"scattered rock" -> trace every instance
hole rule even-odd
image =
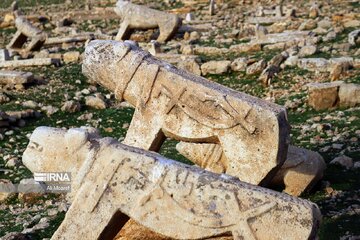
[[[180,61],[177,66],[177,67],[183,69],[192,73],[200,76],[201,74],[200,66],[199,65],[196,60],[192,59],[188,59],[190,60]]]
[[[231,63],[231,67],[232,71],[237,71],[235,72],[242,71],[246,71],[247,64],[248,62],[247,58],[243,57],[239,57],[241,58],[237,58]]]
[[[254,63],[248,67],[247,66],[246,73],[248,75],[258,74],[260,73],[265,69],[267,64],[265,60],[263,59]]]
[[[102,97],[99,97],[98,95],[96,96],[88,96],[85,98],[85,102],[86,106],[88,106],[92,108],[99,109],[106,109],[106,103]]]
[[[313,3],[309,10],[309,17],[312,18],[317,18],[319,16],[320,10],[318,5],[315,1],[315,3]]]
[[[5,93],[1,92],[0,93],[0,104],[6,103],[10,101],[10,99]]]
[[[360,104],[360,85],[358,84],[353,84],[349,83],[351,84],[341,84],[339,90],[339,103],[341,107],[353,107]]]
[[[221,74],[225,73],[229,70],[231,63],[231,61],[210,61],[201,65],[201,69],[202,75],[213,74]]]
[[[77,62],[79,61],[80,53],[77,51],[70,51],[72,52],[67,52],[63,54],[63,59],[65,63],[70,63]]]
[[[360,29],[356,30],[355,30],[349,33],[348,38],[348,43],[352,45],[353,46],[354,46],[360,43],[360,38],[359,40],[360,33]]]
[[[300,50],[298,55],[299,57],[303,57],[310,56],[316,53],[317,51],[317,46],[313,45],[305,45],[307,46],[303,46]]]
[[[317,26],[317,22],[315,20],[309,19],[307,20],[306,20],[300,25],[299,29],[300,31],[307,30],[311,30],[316,28]]]
[[[344,155],[337,157],[333,159],[330,163],[331,164],[338,164],[348,169],[352,168],[354,164],[352,158],[348,157]]]
[[[331,108],[336,106],[338,102],[338,94],[339,88],[342,82],[332,82],[330,83],[312,83],[307,85],[308,87],[309,93],[308,100],[308,104],[316,110],[321,110]]]
[[[80,111],[81,107],[81,104],[79,102],[72,100],[68,101],[66,101],[61,108],[62,111],[68,112],[72,113]]]

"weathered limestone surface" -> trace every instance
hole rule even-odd
[[[272,180],[270,185],[277,186],[285,185],[284,193],[285,192],[298,197],[302,192],[310,190],[315,185],[317,181],[321,179],[326,166],[324,160],[318,153],[293,146],[289,146],[287,157],[285,162]],[[197,165],[207,170],[217,173],[222,173],[226,172],[228,160],[226,158],[221,148],[218,144],[194,143],[181,142],[176,145],[176,149],[184,156]]]
[[[267,24],[279,22],[283,22],[289,20],[289,17],[283,16],[285,17],[279,16],[281,17],[277,16],[272,17],[268,16],[270,17],[251,17],[247,18],[246,22],[248,23],[257,24]]]
[[[347,83],[343,83],[343,81],[335,81],[330,83],[324,82],[326,83],[312,83],[307,85],[309,90],[308,102],[310,106],[317,110],[321,110],[326,109],[333,108],[338,106],[343,107],[353,107],[360,104],[360,85],[358,84]]]
[[[39,29],[35,27],[23,16],[18,16],[15,21],[15,26],[16,24],[17,31],[14,36],[10,43],[8,44],[7,48],[14,49],[21,49],[29,38],[30,40],[25,49],[25,51],[35,51],[40,49],[46,40],[47,37],[46,33],[43,32]]]
[[[63,222],[51,239],[112,239],[127,221],[129,217],[156,232],[177,239],[198,239],[231,233],[234,239],[281,239],[285,236],[289,236],[293,239],[315,239],[321,216],[319,209],[313,203],[242,182],[230,176],[211,173],[197,167],[187,165],[164,158],[160,155],[121,144],[112,138],[99,138],[93,130],[77,129],[68,130],[40,127],[33,132],[28,146],[23,156],[23,163],[33,172],[72,171],[72,193],[76,194]]]
[[[341,84],[339,90],[338,95],[339,93],[339,105],[342,107],[353,107],[357,105],[360,105],[360,85],[358,84],[354,84],[348,83],[350,84]]]
[[[33,81],[33,74],[30,72],[11,71],[0,70],[0,85],[4,85],[13,84],[13,85],[20,84],[24,84]]]
[[[308,84],[308,89],[309,93],[308,100],[308,104],[312,107],[317,110],[321,110],[330,108],[335,107],[338,103],[338,96],[339,86],[340,86],[342,82],[340,81],[336,81],[338,82],[324,83],[314,83]]]
[[[293,146],[289,146],[288,154],[287,159],[280,170],[272,180],[272,184],[277,185],[284,184],[285,186],[284,192],[292,195],[297,196],[306,191],[310,191],[315,185],[323,176],[326,165],[323,159],[319,153],[315,152],[305,149]]]
[[[16,60],[6,61],[0,62],[0,67],[3,68],[7,68],[11,67],[12,68],[21,67],[40,66],[45,66],[54,64],[55,65],[59,65],[60,63],[60,59],[48,58],[36,58],[32,59]]]
[[[118,33],[115,39],[118,40],[124,40],[128,39],[132,29],[146,29],[159,28],[160,34],[157,41],[162,42],[169,40],[176,32],[181,24],[181,19],[177,15],[163,12],[157,10],[151,9],[145,6],[133,4],[127,1],[119,0],[116,5],[115,12],[122,18],[122,22]]]
[[[86,47],[83,71],[90,81],[95,81],[112,91],[119,100],[126,100],[136,108],[133,119],[128,130],[124,143],[133,146],[155,151],[159,150],[166,136],[180,141],[197,142],[219,143],[229,161],[226,173],[238,177],[243,181],[255,184],[266,184],[285,161],[289,135],[289,127],[287,121],[285,108],[230,89],[200,77],[178,69],[165,62],[156,59],[148,53],[133,45],[114,41],[93,41]]]
[[[266,44],[271,44],[278,43],[295,41],[298,42],[302,41],[308,36],[309,32],[310,31],[293,31],[289,32],[285,31],[286,32],[280,33],[267,34],[260,38],[255,38],[249,43]]]

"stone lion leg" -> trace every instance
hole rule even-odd
[[[28,37],[20,32],[22,31],[17,31],[14,35],[11,41],[7,46],[7,48],[20,49],[24,45],[27,40]]]
[[[171,17],[173,18],[169,18],[168,21],[165,21],[159,22],[159,26],[160,34],[157,40],[157,41],[162,42],[168,41],[176,32],[180,23],[179,19],[176,17]]]
[[[131,30],[128,22],[127,21],[123,21],[115,38],[115,40],[120,41],[124,40],[129,39],[131,32]]]
[[[154,114],[148,111],[147,112],[143,112],[137,109],[134,114],[125,138],[123,143],[128,145],[133,146],[152,151],[158,151],[163,143],[165,139],[165,137],[161,129],[162,124],[163,120],[155,117]]]
[[[40,49],[45,42],[46,39],[47,38],[42,35],[38,36],[36,36],[32,38],[30,43],[28,45],[26,49],[28,51],[35,51],[40,50]]]

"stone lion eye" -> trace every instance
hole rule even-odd
[[[41,152],[43,151],[43,147],[41,145],[36,142],[32,141],[31,143],[30,141],[28,148]]]

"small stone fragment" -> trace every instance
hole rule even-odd
[[[354,84],[351,83],[347,84],[341,84],[339,90],[339,103],[341,107],[353,107],[360,104],[360,85],[358,84]]]
[[[213,74],[221,74],[225,73],[229,70],[231,62],[232,61],[210,61],[201,65],[201,69],[202,75]]]
[[[101,98],[97,96],[88,96],[85,98],[85,102],[86,106],[87,106],[97,109],[106,109],[106,102]]]
[[[352,168],[354,164],[353,161],[353,159],[347,156],[343,155],[338,157],[337,157],[333,159],[330,163],[331,164],[338,164],[348,169]]]
[[[11,71],[0,70],[0,85],[9,85],[9,84],[13,85],[20,84],[24,84],[32,82],[34,78],[32,73],[30,72]]]
[[[248,67],[247,66],[246,73],[248,75],[258,74],[260,73],[265,69],[267,64],[265,60],[263,59],[259,61],[254,63]]]
[[[239,57],[241,58],[237,58],[231,63],[231,67],[232,71],[237,71],[235,72],[242,71],[246,71],[247,63],[248,62],[247,58],[243,57]]]
[[[303,46],[300,50],[298,55],[299,57],[303,57],[310,56],[316,53],[317,51],[317,47],[314,45],[305,45],[307,46]]]
[[[63,59],[65,63],[69,63],[78,62],[80,55],[81,54],[77,51],[70,51],[72,52],[68,52],[64,53],[63,58]]]
[[[81,107],[81,104],[79,102],[72,100],[68,101],[66,101],[61,108],[62,111],[68,112],[72,113],[80,111]]]

